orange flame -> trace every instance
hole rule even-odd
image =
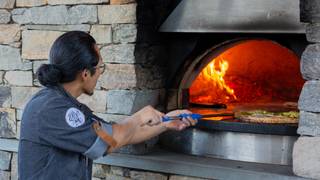
[[[263,103],[286,102],[294,102],[298,101],[301,90],[305,81],[302,79],[300,71],[300,62],[299,57],[287,49],[271,41],[259,40],[249,40],[232,47],[211,60],[200,72],[189,88],[189,102],[196,104],[205,104],[209,105],[216,104],[241,103]],[[215,54],[218,52],[212,52]]]
[[[197,78],[194,83],[190,88],[191,91],[195,92],[199,92],[200,97],[196,95],[193,97],[191,97],[191,101],[194,102],[200,102],[198,101],[205,103],[212,102],[218,99],[216,98],[218,97],[224,97],[226,101],[231,99],[229,98],[237,99],[236,95],[234,94],[234,90],[227,85],[224,79],[224,77],[227,71],[229,66],[227,61],[225,60],[221,60],[213,59],[201,72]],[[217,96],[212,94],[213,90],[214,89],[218,89],[223,92],[221,94]],[[207,94],[207,96],[203,97],[204,94]],[[207,88],[202,88],[205,87]],[[208,93],[203,93],[206,92]]]
[[[231,96],[235,99],[237,99],[234,93],[234,90],[232,89],[227,85],[226,84],[224,79],[222,78],[224,77],[229,66],[228,67],[228,62],[225,60],[218,61],[218,68],[216,68],[215,64],[215,60],[217,59],[215,59],[207,65],[202,72],[204,76],[207,80],[208,81],[212,82],[214,86],[216,86],[220,89],[225,91]]]

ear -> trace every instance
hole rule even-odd
[[[89,75],[89,71],[86,69],[82,71],[80,75],[81,75],[81,79],[84,81],[86,81]]]

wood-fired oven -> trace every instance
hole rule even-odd
[[[292,153],[293,145],[298,136],[296,132],[298,125],[298,112],[297,104],[304,82],[300,72],[300,55],[306,44],[303,28],[299,21],[299,9],[298,1],[236,1],[182,1],[168,17],[160,29],[176,42],[172,43],[180,47],[171,46],[171,67],[167,87],[170,91],[167,100],[167,109],[186,108],[201,114],[217,114],[232,113],[236,115],[201,119],[195,127],[182,132],[168,132],[161,136],[160,143],[163,148],[190,154],[219,158],[252,162],[288,165],[292,163]]]

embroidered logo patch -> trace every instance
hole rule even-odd
[[[84,114],[79,110],[75,108],[69,108],[66,113],[65,117],[66,121],[67,122],[69,126],[74,127],[74,128],[77,127],[82,126],[80,125],[84,124],[85,120]]]

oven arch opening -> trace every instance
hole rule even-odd
[[[191,57],[184,61],[183,67],[179,69],[172,92],[173,95],[168,95],[168,107],[188,108],[193,112],[205,115],[212,114],[221,114],[231,111],[237,113],[242,111],[247,113],[253,110],[257,110],[267,107],[261,106],[257,106],[257,103],[267,104],[271,111],[275,110],[287,113],[287,107],[277,106],[270,106],[270,103],[286,102],[287,101],[295,103],[290,105],[290,110],[297,110],[296,104],[304,82],[300,73],[300,61],[298,56],[291,50],[275,41],[259,38],[250,38],[245,39],[241,38],[223,42],[208,49],[195,58]],[[278,115],[274,114],[268,118],[268,121],[258,122],[255,114],[245,119],[235,117],[228,117],[208,118],[200,119],[195,127],[189,128],[182,132],[169,131],[160,136],[159,143],[162,148],[183,153],[215,158],[250,162],[274,164],[288,165],[292,164],[292,153],[293,145],[297,138],[296,132],[298,125],[296,122],[297,118],[290,118],[295,120],[289,123],[285,123],[282,119],[278,119]],[[274,76],[275,87],[280,86],[279,92],[288,91],[292,89],[284,90],[285,85],[291,87],[295,87],[292,96],[287,96],[283,99],[281,94],[268,99],[262,98],[251,101],[246,99],[248,97],[235,94],[238,98],[245,100],[237,102],[230,101],[220,103],[226,103],[227,108],[211,108],[193,107],[189,100],[190,96],[190,88],[204,68],[220,55],[224,55],[222,59],[228,61],[228,68],[223,77],[225,81],[226,85],[230,85],[228,79],[228,70],[232,70],[235,75],[240,75],[244,74],[246,78],[251,78],[245,73],[250,73],[255,76],[256,80],[260,78],[265,82],[271,81]],[[250,68],[252,64],[257,63],[255,72],[254,74]],[[212,69],[222,72],[222,67],[217,67]],[[263,77],[267,73],[271,74],[271,77]],[[234,108],[233,103],[240,104],[238,107]],[[232,69],[235,66],[240,66],[240,69]],[[247,50],[248,54],[244,54],[243,49]],[[235,86],[228,86],[236,91]],[[241,105],[247,103],[244,107]]]
[[[256,38],[252,39],[238,39],[225,42],[210,48],[192,61],[187,67],[178,86],[177,101],[178,108],[183,108],[188,107],[192,104],[206,104],[261,103],[274,103],[297,102],[304,82],[300,73],[300,62],[299,58],[294,52],[274,41],[266,39]],[[223,78],[223,82],[216,82],[219,78]],[[218,76],[208,79],[208,75]],[[227,64],[227,70],[223,65]],[[211,68],[207,67],[211,65]]]

